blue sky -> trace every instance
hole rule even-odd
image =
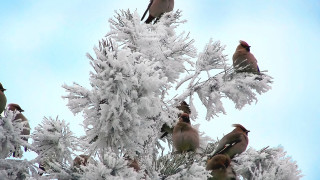
[[[209,39],[220,40],[226,47],[225,53],[230,59],[240,39],[246,41],[252,46],[251,51],[257,59],[261,70],[268,70],[268,74],[274,77],[273,89],[265,94],[258,96],[259,103],[244,107],[241,111],[235,110],[234,105],[227,100],[224,102],[227,115],[222,115],[208,122],[204,121],[205,114],[199,109],[200,115],[197,121],[201,124],[200,128],[213,138],[220,137],[232,130],[231,123],[241,123],[251,131],[249,135],[250,141],[249,146],[259,149],[268,146],[275,147],[279,145],[283,146],[289,156],[296,160],[304,175],[303,179],[310,180],[316,179],[320,170],[320,136],[318,130],[320,126],[320,96],[318,92],[319,87],[320,57],[319,43],[320,39],[320,1],[272,0],[264,1],[202,0],[201,4],[196,0],[182,1],[176,0],[174,8],[182,10],[182,18],[189,21],[178,29],[189,32],[198,50],[202,51]],[[70,84],[74,82],[89,87],[88,79],[91,68],[85,54],[93,53],[92,48],[109,30],[108,19],[114,16],[114,10],[123,9],[137,10],[141,16],[149,1],[116,0],[118,1],[96,0],[89,1],[81,0],[56,1],[42,0],[12,0],[0,2],[0,81],[7,90],[6,94],[9,103],[19,103],[25,111],[25,115],[30,121],[31,128],[37,126],[45,116],[59,117],[69,122],[72,130],[78,134],[82,134],[80,124],[82,119],[81,115],[73,116],[66,106],[67,101],[60,97],[66,93],[60,86],[65,83]]]

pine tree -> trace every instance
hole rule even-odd
[[[44,118],[42,124],[37,126],[30,137],[34,141],[30,145],[21,140],[20,135],[16,130],[24,128],[18,123],[12,123],[15,114],[9,111],[0,119],[0,140],[2,144],[0,154],[0,176],[13,179],[48,179],[52,178],[63,179],[198,179],[207,179],[211,172],[206,170],[206,161],[213,153],[218,143],[205,135],[205,132],[200,132],[200,146],[196,152],[176,153],[172,147],[172,138],[171,134],[160,140],[162,134],[161,129],[165,125],[170,129],[177,121],[180,110],[176,108],[181,102],[187,100],[190,105],[192,119],[197,120],[197,109],[192,101],[197,94],[207,111],[206,119],[211,120],[221,113],[226,113],[221,100],[226,97],[234,102],[235,108],[240,109],[247,105],[257,101],[257,94],[265,93],[271,89],[272,77],[264,73],[259,74],[245,73],[235,73],[232,67],[227,62],[227,56],[223,54],[224,46],[218,41],[209,40],[203,51],[198,54],[192,40],[187,33],[176,34],[176,28],[187,21],[180,20],[181,11],[165,13],[156,24],[145,24],[141,22],[138,13],[127,10],[118,12],[114,18],[109,20],[111,30],[99,43],[98,47],[94,47],[95,57],[87,53],[93,70],[90,74],[90,90],[76,83],[72,85],[62,85],[68,94],[62,97],[68,99],[68,107],[75,114],[82,113],[84,119],[83,124],[85,135],[81,137],[75,137],[64,120],[49,118]],[[301,175],[295,162],[291,158],[286,157],[283,148],[265,148],[259,151],[252,148],[234,158],[231,165],[238,178],[247,179],[299,179]],[[12,153],[15,147],[21,145],[26,145],[30,150],[39,154],[35,159],[27,161],[7,159]],[[87,154],[90,160],[86,162],[80,158],[78,167],[73,160],[76,154]],[[184,92],[172,97],[172,92]],[[164,154],[164,148],[172,150]],[[213,77],[210,73],[216,73]]]

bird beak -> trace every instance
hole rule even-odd
[[[20,112],[24,112],[24,110],[22,108]]]

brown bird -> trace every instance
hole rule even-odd
[[[42,162],[40,162],[39,165],[39,169],[43,170],[41,171],[43,172],[38,171],[38,173],[41,177],[43,174],[46,170],[45,168],[46,164]]]
[[[191,114],[191,111],[189,105],[184,101],[182,101],[179,106],[175,107],[178,109],[184,112],[184,113]],[[170,127],[166,124],[164,124],[161,129],[161,132],[164,132],[162,136],[159,138],[162,138],[168,135],[170,133],[171,135],[173,131],[173,127]],[[179,113],[178,116],[179,118],[181,115],[181,113]]]
[[[129,162],[128,166],[134,168],[134,170],[138,172],[140,169],[140,167],[137,160],[136,159],[132,160],[131,162]]]
[[[257,64],[257,61],[253,54],[250,51],[250,46],[244,41],[240,40],[240,44],[237,47],[232,59],[233,59],[233,66],[236,72],[246,72],[255,73],[259,74],[260,72],[259,68]]]
[[[235,180],[235,177],[234,173],[232,173],[230,175],[230,169],[232,171],[232,169],[230,165],[231,161],[230,157],[228,155],[222,154],[217,154],[207,161],[206,170],[211,170],[213,171],[211,173],[212,177],[208,179],[213,180],[230,180],[234,178]]]
[[[22,124],[23,123],[24,123],[23,128],[23,129],[20,134],[23,135],[30,135],[30,126],[27,119],[27,118],[21,113],[25,111],[17,104],[11,103],[12,104],[8,104],[7,109],[10,111],[18,112],[15,117],[13,121],[16,121],[20,119]],[[22,138],[24,141],[28,142],[28,138],[26,137],[22,137]],[[13,157],[16,157],[16,152],[13,152]],[[25,147],[25,151],[27,151],[27,147]]]
[[[5,90],[0,82],[0,116],[1,114],[4,110],[6,106],[7,100],[5,95],[4,92],[6,89]]]
[[[176,150],[181,153],[191,151],[195,151],[199,146],[199,135],[198,131],[191,126],[189,115],[186,113],[184,113],[180,116],[179,121],[173,130],[173,137],[172,135],[173,144]]]
[[[89,161],[90,156],[82,154],[78,156],[73,160],[73,166],[79,168],[80,168],[80,165],[85,166],[88,164],[88,159]]]
[[[212,171],[211,173],[212,177],[210,178],[207,179],[209,180],[234,180],[238,179],[235,177],[237,177],[235,172],[232,168],[232,166],[229,166],[225,169],[221,168],[213,170]]]
[[[188,104],[184,101],[182,101],[178,107],[177,105],[177,109],[178,109],[184,112],[184,113],[191,114],[191,110]],[[179,116],[182,114],[177,115]]]
[[[140,168],[138,161],[135,159],[132,160],[131,158],[127,157],[124,158],[128,161],[128,166],[132,168],[137,172],[141,169]]]
[[[223,137],[220,141],[217,148],[216,149],[214,155],[219,154],[227,154],[232,159],[236,154],[240,154],[246,150],[249,141],[248,138],[248,132],[251,132],[242,126],[243,125],[238,124],[234,124],[235,129],[231,132]]]
[[[218,154],[214,156],[207,161],[206,169],[209,170],[213,170],[223,168],[221,169],[225,169],[230,165],[231,161],[230,157],[228,155],[224,154]]]
[[[141,19],[141,21],[143,20],[148,10],[149,10],[149,16],[145,23],[147,23],[147,24],[151,22],[156,18],[157,18],[156,21],[160,18],[163,13],[172,11],[174,7],[174,0],[150,0],[150,2],[148,6]]]

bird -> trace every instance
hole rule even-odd
[[[38,171],[38,173],[41,177],[45,171],[46,173],[46,164],[43,162],[39,162],[39,169],[41,169],[41,171]]]
[[[249,141],[248,138],[248,132],[250,132],[250,131],[246,129],[246,128],[239,124],[233,124],[234,130],[226,135],[220,140],[218,145],[214,153],[214,157],[217,154],[226,154],[232,159],[236,154],[240,154],[246,150]]]
[[[5,95],[4,92],[6,89],[4,88],[3,87],[1,83],[0,84],[0,114],[3,112],[6,106],[7,100]]]
[[[242,72],[247,72],[251,73],[260,74],[260,72],[259,68],[257,64],[257,61],[253,54],[250,51],[250,47],[247,42],[240,40],[240,44],[237,47],[235,53],[234,53],[232,58],[233,60],[233,66],[235,70],[237,73]]]
[[[212,177],[208,179],[211,180],[231,180],[236,177],[234,172],[233,174],[232,172],[232,168],[230,164],[231,162],[231,160],[229,156],[225,154],[217,154],[208,160],[206,166],[206,170],[210,170],[212,171],[211,173]],[[231,170],[231,174],[230,172]]]
[[[89,162],[89,160],[90,156],[82,154],[76,157],[75,158],[73,161],[73,166],[79,168],[81,167],[79,166],[86,166]]]
[[[228,166],[226,169],[222,169],[222,168],[212,170],[211,175],[213,176],[210,178],[207,179],[209,180],[234,180],[238,179],[236,178],[237,176],[235,172],[232,168],[232,166]]]
[[[185,113],[189,114],[187,115],[191,114],[191,111],[189,105],[184,101],[182,101],[179,106],[175,107],[178,109],[184,112]],[[168,135],[170,133],[171,135],[173,131],[173,127],[171,127],[166,124],[164,124],[161,129],[161,132],[164,132],[162,136],[159,138],[162,138]],[[179,118],[181,115],[181,113],[179,113],[178,116]]]
[[[190,110],[189,104],[188,104],[184,101],[182,101],[179,106],[175,107],[178,109],[184,112],[184,113],[191,114],[191,108]],[[180,113],[178,116],[179,116],[182,114]]]
[[[8,104],[7,108],[9,111],[18,112],[13,120],[14,121],[21,120],[21,123],[24,123],[23,128],[23,129],[20,134],[26,136],[30,135],[30,126],[27,119],[27,118],[21,113],[25,111],[17,104],[12,103]],[[27,142],[28,142],[28,138],[26,137],[22,137],[23,140]],[[16,152],[13,152],[13,157],[16,157]],[[25,151],[27,151],[27,147],[25,145]]]
[[[143,20],[146,15],[149,9],[149,16],[145,22],[145,23],[149,24],[150,23],[156,18],[156,23],[159,18],[160,18],[163,13],[169,12],[173,10],[174,6],[174,0],[150,0],[150,2],[148,6],[141,19],[141,21]]]
[[[140,169],[139,163],[138,163],[137,159],[133,159],[128,156],[127,156],[124,158],[128,161],[128,165],[127,163],[128,167],[129,167],[133,168],[137,173]]]
[[[182,153],[190,151],[195,151],[199,146],[199,135],[198,131],[191,126],[189,115],[187,113],[183,113],[180,117],[178,122],[175,126],[173,130],[173,137],[172,135],[173,144],[176,150],[180,153]]]
[[[207,161],[206,168],[207,170],[211,170],[220,169],[220,168],[225,169],[230,165],[231,161],[230,157],[226,154],[218,154],[214,156]]]
[[[135,159],[133,160],[130,162],[129,162],[128,166],[132,168],[134,168],[134,170],[138,172],[140,169],[140,167],[137,160]]]

